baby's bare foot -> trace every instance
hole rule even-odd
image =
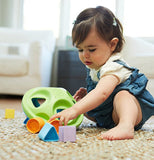
[[[108,140],[120,140],[129,139],[133,139],[134,137],[134,129],[133,127],[129,127],[125,125],[120,125],[119,123],[119,125],[102,134],[100,137],[100,138]]]

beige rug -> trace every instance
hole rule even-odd
[[[77,131],[77,139],[76,143],[66,142],[67,143],[59,142],[45,142],[39,139],[37,134],[33,134],[29,133],[23,123],[25,117],[24,113],[19,112],[15,112],[15,119],[4,119],[4,110],[0,110],[0,160],[60,160],[78,160],[82,159],[87,160],[98,160],[102,159],[117,160],[121,159],[130,160],[150,160],[154,159],[154,119],[153,119],[145,124],[142,130],[135,132],[135,138],[131,140],[110,141],[104,140],[98,140],[97,136],[101,134],[101,132],[105,132],[107,130],[101,129],[96,127],[94,123],[90,121],[85,118],[79,129]]]

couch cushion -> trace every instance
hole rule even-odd
[[[0,43],[0,55],[20,55],[27,56],[29,51],[29,43],[10,43],[12,44],[6,43]]]
[[[154,79],[149,79],[148,83],[147,84],[147,88],[149,92],[150,90],[150,92],[154,98]]]
[[[0,75],[3,76],[22,76],[27,74],[28,72],[28,59],[23,56],[14,56],[11,55],[7,56],[0,56]]]
[[[151,55],[147,56],[149,55],[145,56],[133,56],[126,59],[128,63],[129,64],[134,67],[138,68],[139,69],[141,73],[143,73],[149,78],[154,78],[154,54],[153,56]]]
[[[132,66],[136,67],[137,68],[141,70],[139,71],[143,73],[149,78],[154,78],[154,45],[141,39],[137,38],[129,37],[125,37],[125,44],[123,49],[122,52],[123,55],[125,60]]]

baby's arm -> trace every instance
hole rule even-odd
[[[105,101],[113,91],[118,84],[119,83],[119,79],[116,76],[112,75],[107,75],[100,79],[100,80],[97,85],[95,89],[94,89],[85,96],[79,101],[71,107],[67,109],[63,110],[63,111],[56,114],[51,117],[50,120],[52,120],[56,118],[60,118],[60,126],[64,121],[64,125],[67,125],[68,121],[75,118],[79,115],[87,112],[95,108]]]

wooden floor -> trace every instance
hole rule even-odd
[[[16,96],[4,95],[0,95],[0,109],[4,109],[9,108],[10,109],[14,109],[18,111],[22,111],[21,100],[22,102],[22,96]]]

